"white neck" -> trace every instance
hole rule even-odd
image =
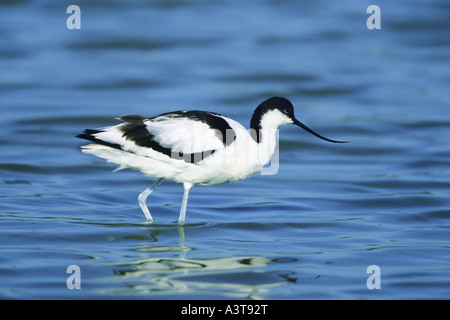
[[[258,145],[258,156],[259,162],[263,165],[267,164],[270,160],[276,148],[278,141],[278,128],[264,128],[260,130],[260,135],[261,139]]]
[[[294,123],[290,118],[276,109],[269,111],[262,116],[260,120],[259,138],[258,149],[258,159],[263,165],[267,164],[270,160],[276,148],[278,141],[278,127],[281,125],[290,124]]]

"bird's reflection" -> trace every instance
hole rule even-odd
[[[140,294],[184,294],[182,293],[226,296],[238,298],[263,299],[270,293],[272,287],[296,279],[274,271],[265,271],[261,268],[277,260],[258,256],[238,256],[207,258],[187,258],[189,251],[196,249],[187,246],[185,228],[197,228],[192,225],[177,226],[179,240],[177,246],[155,246],[155,245],[143,247],[136,251],[147,253],[148,257],[123,263],[114,264],[114,281],[126,282],[127,286],[123,288],[110,289],[105,293]],[[170,232],[160,232],[162,228],[158,228],[151,236],[158,242],[167,234],[174,234]],[[173,230],[174,226],[170,226],[166,230]],[[178,256],[173,256],[173,252],[179,252]]]

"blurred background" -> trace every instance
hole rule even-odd
[[[442,0],[420,1],[319,1],[315,0],[185,1],[78,1],[25,0],[0,2],[0,221],[0,298],[24,298],[263,299],[430,299],[449,298],[450,286],[448,241],[450,214],[450,89],[450,4]],[[276,176],[257,175],[248,180],[222,186],[193,188],[189,201],[186,227],[178,228],[176,223],[183,188],[168,181],[147,200],[156,224],[145,224],[136,196],[153,182],[139,173],[130,171],[111,173],[115,166],[79,152],[83,142],[74,137],[84,129],[116,124],[114,118],[129,113],[151,116],[180,109],[197,109],[223,113],[247,126],[255,106],[273,95],[286,97],[294,103],[297,118],[325,137],[352,142],[345,145],[328,144],[294,127],[280,127],[280,167]],[[82,290],[66,289],[67,266],[75,264],[81,267]],[[380,266],[382,286],[378,291],[366,288],[366,267],[374,264]],[[81,10],[81,29],[68,29],[66,8],[75,3]],[[381,9],[381,29],[367,29],[368,6],[375,4]]]

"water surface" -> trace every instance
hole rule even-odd
[[[380,31],[366,29],[368,3],[312,1],[192,1],[78,1],[82,14],[82,30],[66,29],[67,7],[70,3],[32,0],[0,4],[0,99],[2,135],[0,139],[0,298],[13,299],[449,299],[450,290],[449,228],[450,216],[450,98],[448,65],[450,61],[450,7],[442,1],[381,3],[382,22]],[[136,171],[111,172],[116,166],[79,152],[83,142],[74,137],[84,129],[116,124],[115,117],[131,112],[148,116],[180,109],[203,109],[228,115],[247,126],[253,109],[263,100],[274,95],[288,97],[294,104],[298,118],[316,131],[332,139],[348,140],[352,143],[335,145],[320,140],[295,127],[280,127],[280,163],[277,175],[257,175],[245,181],[212,187],[195,186],[191,191],[185,227],[176,225],[183,187],[167,181],[149,197],[149,206],[156,223],[146,224],[136,197],[153,182]],[[81,289],[69,290],[66,285],[68,265],[81,267]],[[382,288],[370,290],[366,285],[369,265],[380,266]]]

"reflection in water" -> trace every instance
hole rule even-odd
[[[160,294],[189,293],[194,294],[227,296],[235,298],[260,299],[267,297],[270,292],[271,288],[287,282],[296,282],[296,278],[285,274],[260,269],[278,260],[255,256],[242,256],[202,259],[196,258],[187,258],[188,252],[194,249],[186,246],[184,226],[178,226],[179,246],[168,246],[160,247],[156,246],[139,250],[159,255],[148,258],[122,263],[114,264],[114,275],[113,282],[126,284],[126,286],[101,291],[106,294],[121,294],[125,295],[148,294]],[[179,257],[166,257],[160,256],[175,251],[180,251]]]

